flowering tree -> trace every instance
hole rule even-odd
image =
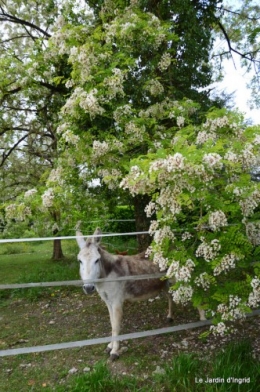
[[[208,85],[211,76],[210,67],[206,66],[212,42],[210,34],[209,22],[214,16],[214,2],[210,2],[206,7],[199,4],[198,9],[190,4],[189,9],[193,21],[194,37],[189,42],[190,27],[183,15],[188,11],[178,3],[174,9],[178,23],[172,23],[170,6],[162,12],[146,12],[147,4],[137,1],[124,2],[116,1],[102,1],[94,8],[95,18],[89,25],[79,26],[64,24],[54,33],[50,41],[52,50],[67,57],[72,69],[71,76],[66,82],[66,86],[72,91],[61,111],[62,120],[58,130],[61,140],[66,141],[66,155],[70,150],[72,156],[77,159],[79,164],[87,162],[88,169],[110,189],[117,193],[119,182],[129,170],[129,158],[145,154],[150,150],[156,151],[166,134],[170,134],[176,120],[180,126],[182,119],[181,113],[177,118],[161,116],[163,110],[179,106],[176,98],[191,97],[199,97],[202,102],[209,105],[208,92],[197,92],[198,87]],[[136,194],[132,199],[135,211],[137,231],[148,230],[149,220],[144,213],[145,205],[150,201],[147,194]],[[139,239],[139,249],[147,247],[149,241],[148,237]],[[201,47],[194,52],[192,41]],[[188,70],[183,72],[189,63]],[[192,83],[190,73],[193,73]]]
[[[130,172],[121,183],[122,188],[129,190],[133,195],[139,193],[149,193],[153,199],[146,207],[147,215],[154,218],[150,226],[150,233],[153,237],[153,242],[147,251],[162,270],[167,270],[167,276],[174,279],[172,293],[175,302],[185,304],[191,300],[195,306],[203,306],[207,311],[209,316],[214,316],[215,325],[210,328],[215,333],[224,334],[227,329],[226,322],[244,317],[246,312],[260,304],[260,266],[259,259],[260,247],[259,222],[260,183],[252,181],[250,173],[259,162],[260,127],[244,127],[238,115],[220,110],[213,110],[208,113],[206,121],[200,126],[194,124],[189,116],[184,115],[173,138],[163,140],[163,146],[155,152],[150,152],[146,156],[132,160]],[[164,112],[172,117],[172,108]],[[194,110],[194,105],[189,108]]]

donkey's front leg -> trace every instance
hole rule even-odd
[[[113,316],[112,325],[112,337],[116,337],[119,335],[120,331],[123,312],[122,304],[117,304],[119,305],[112,306],[112,318]],[[113,360],[118,359],[119,355],[119,345],[120,345],[119,341],[112,341],[113,345],[112,349],[110,353],[110,358]]]
[[[112,338],[118,336],[120,332],[121,323],[123,312],[123,306],[120,302],[119,304],[115,304],[111,306],[109,311],[110,315],[112,331]],[[108,347],[110,349],[111,349],[110,353],[110,357],[113,361],[114,360],[119,358],[119,341],[112,341]]]

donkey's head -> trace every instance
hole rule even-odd
[[[79,244],[80,251],[78,255],[78,259],[80,263],[80,275],[82,280],[95,279],[100,279],[101,270],[100,261],[101,255],[99,251],[99,245],[102,237],[94,237],[101,234],[101,229],[97,228],[94,233],[92,238],[85,240],[81,232],[76,231],[77,240],[78,246]],[[83,285],[83,289],[86,294],[89,294],[95,292],[95,284],[91,283],[87,283]]]

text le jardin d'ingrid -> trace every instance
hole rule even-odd
[[[195,377],[195,383],[204,384],[202,383],[209,384],[222,384],[226,383],[231,384],[231,383],[242,384],[249,384],[250,382],[250,377],[241,378],[229,377],[225,379],[225,378],[218,377],[216,378],[208,378],[210,377],[203,378],[199,377]]]

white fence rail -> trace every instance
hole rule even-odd
[[[59,240],[70,239],[75,239],[78,237],[74,236],[61,236],[59,237],[51,237],[33,238],[29,238],[9,239],[0,239],[0,244],[3,243],[22,242],[46,241],[54,240],[61,239]],[[83,235],[87,240],[87,238],[108,237],[123,236],[127,236],[145,234],[149,234],[149,231],[141,231],[143,232],[138,232],[118,233],[105,233],[98,235]]]

